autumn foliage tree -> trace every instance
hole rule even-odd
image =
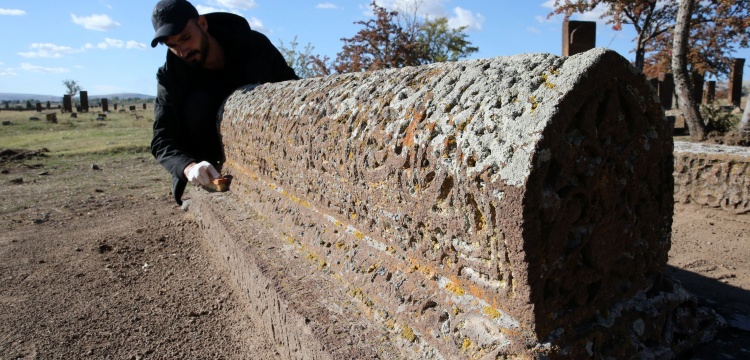
[[[364,27],[351,38],[343,38],[344,45],[334,61],[324,57],[315,57],[313,62],[317,71],[328,73],[345,73],[414,66],[443,61],[454,61],[463,59],[478,51],[477,47],[472,46],[464,31],[467,27],[449,28],[447,18],[419,20],[415,13],[400,17],[398,11],[390,11],[378,5],[373,1],[370,5],[375,16],[372,20],[354,22]]]
[[[729,74],[732,55],[738,48],[747,48],[750,41],[750,0],[713,0],[709,1],[693,0],[556,0],[553,12],[548,15],[563,14],[568,18],[574,13],[581,13],[591,11],[598,6],[604,6],[605,11],[602,15],[615,30],[621,30],[623,24],[632,24],[637,34],[635,49],[636,56],[635,65],[648,77],[657,77],[660,73],[673,72],[678,83],[684,81],[684,87],[680,88],[682,84],[676,84],[677,89],[693,93],[694,79],[704,79],[707,74],[720,78]],[[697,140],[704,139],[706,134],[712,130],[711,123],[705,125],[698,112],[691,110],[697,107],[692,96],[678,95],[678,106],[683,110],[691,135]],[[679,54],[675,54],[678,38],[678,30],[686,37],[678,44],[683,47]],[[678,10],[683,11],[680,15],[689,17],[681,19],[681,27],[677,29],[678,19]]]
[[[565,19],[569,19],[574,13],[582,13],[589,12],[602,5],[605,9],[601,16],[615,30],[621,30],[624,25],[632,25],[636,32],[635,47],[634,51],[636,55],[635,66],[639,69],[643,70],[645,62],[645,57],[648,45],[664,34],[672,30],[676,13],[677,5],[674,0],[555,0],[552,11],[548,17],[564,13]]]

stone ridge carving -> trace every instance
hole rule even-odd
[[[750,152],[747,148],[717,145],[699,145],[688,143],[675,143],[675,169],[674,173],[675,189],[675,200],[684,203],[696,203],[704,206],[719,207],[727,211],[739,214],[750,213]]]
[[[597,49],[567,58],[542,53],[337,76],[266,85],[236,91],[226,102],[221,126],[226,158],[225,171],[234,177],[231,190],[278,224],[279,231],[323,271],[339,279],[373,316],[422,349],[424,358],[510,354],[567,354],[619,356],[632,353],[640,340],[660,342],[667,325],[655,326],[633,338],[631,322],[613,327],[616,318],[641,319],[633,298],[651,290],[665,267],[670,241],[673,199],[671,131],[650,85],[627,61],[614,52]],[[665,312],[676,311],[677,301],[658,300],[648,304]]]

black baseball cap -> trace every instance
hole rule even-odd
[[[151,43],[152,48],[156,46],[159,42],[163,38],[181,33],[184,29],[190,19],[197,19],[199,15],[195,7],[189,2],[185,0],[161,0],[156,5],[153,10],[151,18],[155,33],[154,37]]]

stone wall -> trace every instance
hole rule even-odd
[[[750,149],[741,147],[685,143],[677,142],[675,146],[675,170],[674,174],[675,188],[675,201],[683,203],[693,203],[705,206],[718,207],[734,213],[741,214],[750,212]]]
[[[278,234],[318,266],[316,271],[333,275],[370,314],[419,348],[427,358],[444,358],[512,355],[565,357],[596,356],[626,357],[644,353],[645,343],[663,353],[678,350],[671,341],[691,342],[702,332],[671,325],[672,320],[699,312],[682,293],[658,293],[670,243],[674,191],[671,129],[649,83],[617,53],[597,49],[571,57],[533,54],[301,80],[238,90],[227,100],[220,126],[227,158],[223,171],[232,178],[232,193],[272,222]]]

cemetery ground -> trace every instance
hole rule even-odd
[[[260,324],[218,260],[208,239],[204,238],[190,210],[185,212],[175,205],[170,194],[170,177],[148,153],[153,114],[139,106],[135,113],[112,112],[105,120],[96,120],[97,112],[81,113],[75,118],[57,112],[58,124],[46,122],[42,113],[0,111],[0,119],[11,123],[0,127],[0,328],[0,359],[99,358],[127,359],[148,358],[185,358],[274,359],[277,346],[260,333]],[[700,297],[700,302],[722,314],[750,313],[750,214],[740,214],[688,204],[675,204],[672,244],[666,273],[679,279],[688,290]],[[750,358],[750,332],[729,326],[717,339],[686,357],[705,359]],[[37,115],[40,121],[28,120]]]

